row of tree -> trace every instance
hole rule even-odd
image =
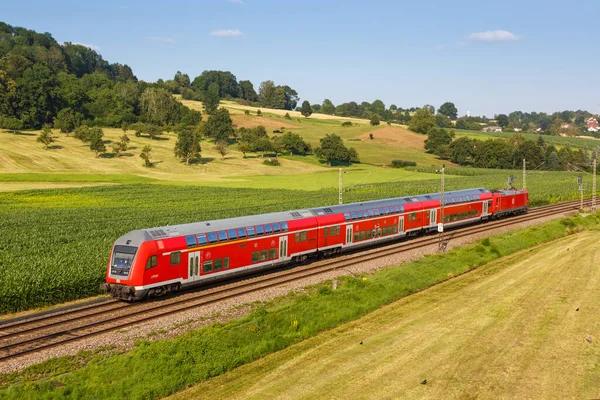
[[[507,169],[520,168],[522,164],[522,159],[526,159],[530,169],[547,170],[556,170],[573,171],[590,169],[591,160],[597,157],[597,149],[590,152],[588,148],[574,150],[567,145],[558,150],[554,145],[548,145],[542,136],[538,137],[537,141],[527,139],[521,134],[516,134],[508,139],[501,139],[477,140],[466,137],[455,138],[455,133],[453,129],[449,130],[435,127],[429,131],[427,139],[424,146],[427,153],[433,154],[441,158],[463,166],[469,165],[474,167]]]

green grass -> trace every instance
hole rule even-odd
[[[143,176],[127,174],[97,174],[75,173],[65,173],[57,172],[55,173],[0,173],[0,182],[83,182],[87,183],[94,182],[102,182],[126,184],[159,182],[157,180]]]
[[[193,384],[221,374],[344,323],[358,318],[386,304],[456,275],[478,267],[508,254],[565,236],[576,231],[579,227],[596,228],[600,219],[597,215],[585,217],[574,217],[501,235],[467,247],[456,249],[446,254],[429,256],[398,268],[388,269],[364,278],[344,278],[340,287],[334,291],[326,284],[318,285],[303,295],[293,294],[273,300],[246,317],[223,324],[216,324],[187,334],[172,340],[157,342],[142,342],[132,351],[105,359],[65,374],[31,383],[16,383],[1,393],[7,399],[19,399],[41,396],[56,398],[68,397],[89,398],[113,398],[152,399],[166,396]],[[44,377],[44,367],[38,367],[38,374]],[[12,376],[10,382],[19,382],[18,377]]]
[[[580,138],[566,137],[547,135],[543,135],[532,133],[520,133],[527,139],[537,141],[540,136],[544,139],[547,144],[552,144],[558,147],[563,147],[567,145],[574,147],[582,148],[586,146],[591,150],[599,146],[600,146],[600,140],[591,138]],[[518,132],[487,132],[464,130],[456,129],[456,138],[463,137],[467,137],[479,140],[485,140],[491,138],[509,138],[515,136]]]

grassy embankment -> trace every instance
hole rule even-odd
[[[319,369],[319,363],[311,363],[305,373],[320,376],[314,384],[294,382],[298,394],[307,393],[312,388],[328,396],[323,380],[350,377],[352,381],[345,393],[369,395],[383,366],[374,371],[360,369],[359,363],[396,357],[409,361],[416,356],[423,364],[411,364],[406,378],[398,377],[400,386],[407,385],[418,395],[420,379],[430,378],[434,388],[452,384],[466,394],[477,384],[495,391],[499,387],[479,381],[491,377],[505,375],[510,366],[501,362],[512,360],[501,346],[489,340],[500,336],[505,344],[542,348],[549,357],[555,350],[545,344],[551,326],[563,317],[564,299],[570,306],[573,299],[580,299],[585,306],[596,307],[592,298],[584,300],[580,289],[595,290],[598,283],[598,270],[587,263],[572,271],[574,258],[564,260],[569,267],[553,267],[547,262],[540,262],[530,268],[512,266],[525,259],[528,253],[519,251],[572,234],[582,228],[598,230],[599,216],[570,218],[502,235],[441,255],[428,256],[418,261],[362,278],[345,278],[335,292],[328,284],[318,285],[304,295],[290,295],[273,300],[246,317],[222,325],[216,324],[168,341],[139,344],[133,351],[112,356],[90,356],[91,362],[82,368],[73,357],[63,361],[73,363],[71,372],[63,373],[66,369],[56,360],[1,378],[4,385],[12,385],[2,393],[7,398],[27,398],[33,395],[50,397],[159,398],[211,377],[218,376],[276,351],[288,349],[249,366],[247,371],[271,384],[262,386],[271,393],[283,389],[270,381],[269,370],[280,376],[294,371],[280,372],[279,362],[294,359],[301,364],[331,351],[354,362],[346,367],[337,364],[330,370]],[[355,322],[297,345],[293,345],[350,321],[355,320],[387,304],[452,277],[514,253],[514,257],[486,267],[434,289],[440,291],[432,296],[427,291],[404,301],[415,308],[397,311],[398,304],[386,307],[364,320],[367,325]],[[473,323],[485,334],[478,341],[476,332],[466,332],[472,341],[471,348],[462,347],[464,340],[452,344],[448,329],[434,330],[446,319],[455,325],[460,323],[441,311],[447,302],[448,311]],[[244,392],[252,383],[245,379],[235,380],[239,370],[215,380],[214,394],[226,397],[237,393],[242,397],[251,396],[253,392]],[[423,341],[416,340],[413,353],[401,354],[402,340],[389,332],[400,325],[397,318],[405,318],[405,329],[418,332]],[[589,347],[583,355],[588,362],[580,371],[585,372],[577,393],[591,395],[599,365],[588,364],[595,348]],[[479,375],[468,384],[442,379],[454,371],[457,367],[456,376],[473,372]],[[535,376],[536,382],[548,382],[558,368],[544,368]],[[532,352],[526,352],[531,362],[519,364],[526,366],[543,365],[544,358],[534,358]],[[481,360],[492,348],[497,354],[490,367]],[[331,349],[328,339],[341,344],[353,342],[352,347]],[[578,279],[548,277],[556,269]],[[514,337],[516,343],[504,337],[524,329],[527,335]],[[549,304],[537,298],[551,293],[556,302]],[[444,357],[455,355],[450,364],[443,368],[438,368]],[[421,360],[418,355],[439,354],[434,360]],[[562,283],[557,297],[550,280]],[[418,323],[431,324],[432,329],[423,332]],[[580,314],[581,318],[594,313],[591,307]],[[576,240],[588,249],[589,245],[585,237]],[[535,326],[529,331],[529,316],[534,316]],[[361,355],[357,349],[359,340],[365,340]],[[570,360],[581,361],[582,353],[570,356]],[[521,302],[526,298],[533,303],[531,309]],[[416,309],[433,318],[417,317]],[[506,289],[510,295],[504,300],[501,289]],[[384,340],[384,348],[378,348],[378,339]],[[512,325],[513,321],[525,321],[525,325]],[[475,312],[470,317],[465,316],[470,308]],[[361,374],[343,372],[359,369]],[[218,387],[220,383],[228,383],[226,388]],[[212,394],[201,390],[202,397]],[[495,282],[503,282],[497,291]],[[544,253],[539,248],[529,252]],[[304,349],[310,354],[300,357]],[[529,286],[518,287],[520,281]],[[487,308],[478,311],[478,304]],[[434,315],[443,315],[440,322]],[[321,346],[316,352],[311,346]],[[484,304],[477,294],[484,296]],[[383,383],[394,381],[388,377]]]

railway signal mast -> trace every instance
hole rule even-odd
[[[580,194],[580,211],[584,210],[583,209],[584,200],[583,199],[583,179],[582,175],[579,175],[578,178],[578,182]]]
[[[342,168],[339,168],[339,189],[338,200],[338,204],[341,205],[343,204],[343,197],[342,199],[343,193],[343,178],[342,180],[343,173]]]
[[[445,164],[443,164],[441,171],[441,180],[440,203],[440,221],[438,224],[438,231],[439,235],[438,244],[438,250],[445,250],[444,237],[444,211],[445,201],[444,197],[445,193]]]
[[[527,160],[523,159],[523,190],[526,190],[526,161]]]
[[[592,212],[596,213],[596,177],[597,161],[594,157],[593,161],[593,175],[592,196],[592,202],[591,209],[592,207]]]

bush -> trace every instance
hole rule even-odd
[[[276,158],[269,158],[265,160],[264,159],[263,164],[271,166],[280,166],[280,163],[278,159]]]
[[[284,117],[285,119],[290,120],[292,119],[290,115],[288,114],[290,113],[286,113]]]
[[[352,126],[352,122],[350,121],[346,121],[342,123],[342,127],[347,127]]]
[[[391,165],[392,168],[400,168],[412,166],[416,166],[417,165],[416,162],[412,161],[401,160],[397,159],[398,160],[392,160]]]
[[[244,114],[245,112],[245,115],[250,115],[250,111],[249,110],[245,110]]]
[[[257,109],[257,114],[258,116],[262,115],[262,113],[260,109]]]

